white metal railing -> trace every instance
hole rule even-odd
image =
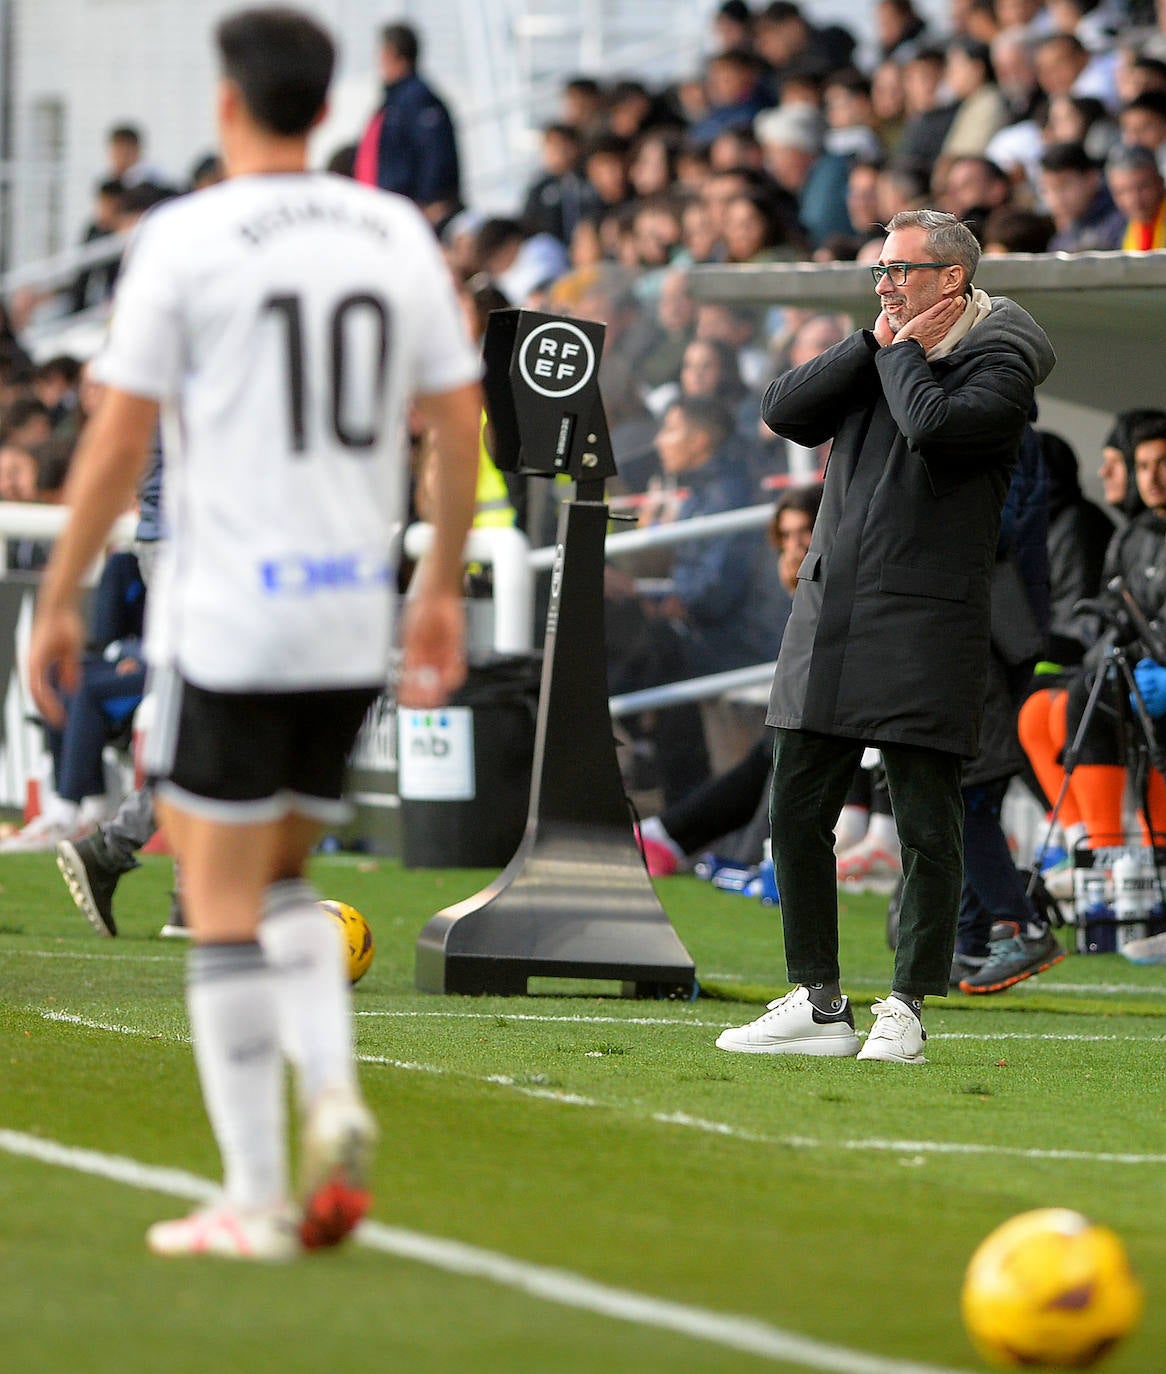
[[[494,650],[501,654],[530,653],[534,642],[533,610],[535,575],[552,567],[557,545],[532,550],[524,535],[512,528],[472,529],[466,550],[467,560],[492,566],[494,581]],[[605,547],[606,556],[613,559],[644,550],[765,527],[772,517],[773,505],[768,503],[732,511],[609,535]],[[660,706],[707,699],[767,682],[772,678],[774,663],[766,663],[670,684],[611,698],[612,716],[621,716]],[[411,559],[422,556],[432,541],[432,527],[414,523],[405,533],[403,549]]]

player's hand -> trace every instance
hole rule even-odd
[[[895,343],[909,339],[915,339],[926,351],[940,342],[964,312],[966,301],[964,297],[944,297],[934,305],[903,324],[895,336]]]
[[[402,631],[403,665],[397,691],[398,704],[414,710],[440,707],[465,680],[466,670],[464,647],[464,608],[461,594],[423,593],[406,601]]]
[[[34,701],[43,718],[50,724],[59,727],[64,725],[65,711],[59,691],[76,692],[80,678],[80,659],[85,641],[84,623],[76,609],[71,607],[52,611],[38,610],[32,629],[28,666],[30,685]]]

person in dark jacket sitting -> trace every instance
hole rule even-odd
[[[1035,395],[1056,361],[1046,334],[1022,308],[971,286],[981,250],[972,233],[955,216],[931,209],[900,212],[891,219],[878,264],[871,268],[881,309],[873,325],[778,378],[764,397],[762,416],[775,433],[811,447],[833,438],[822,504],[779,656],[767,721],[777,727],[771,812],[774,862],[782,909],[788,977],[798,985],[754,1023],[723,1032],[716,1044],[726,1050],[846,1056],[913,1064],[924,1062],[923,998],[947,993],[963,880],[961,776],[964,760],[975,756],[988,675],[990,590],[1005,497]],[[861,1049],[840,983],[834,825],[857,763],[866,745],[881,749],[902,848],[905,880],[891,994],[874,1005],[876,1021]]]

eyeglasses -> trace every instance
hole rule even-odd
[[[892,263],[871,265],[870,269],[876,288],[884,277],[889,277],[892,284],[900,287],[906,284],[909,271],[913,269],[936,269],[960,265],[950,262],[894,262]]]

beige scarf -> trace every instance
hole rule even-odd
[[[927,360],[932,361],[948,356],[977,324],[987,317],[991,310],[991,300],[981,288],[974,288],[961,316],[940,341],[925,353]]]

